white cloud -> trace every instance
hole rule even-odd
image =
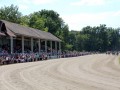
[[[37,5],[41,5],[50,4],[56,2],[58,0],[16,0],[18,4],[18,6],[21,11],[24,10],[31,9],[29,8],[33,7]]]
[[[27,5],[23,5],[21,4],[19,5],[18,5],[20,10],[27,10],[29,7]]]
[[[120,11],[118,11],[114,13],[114,16],[120,16]]]
[[[71,5],[78,6],[93,6],[100,5],[104,5],[106,0],[81,0],[79,1],[70,3]]]
[[[34,5],[32,4],[36,5],[45,4],[52,3],[53,3],[57,0],[17,0],[17,2],[24,4],[31,4]]]
[[[117,20],[120,16],[120,11],[116,12],[108,12],[94,13],[83,13],[68,15],[63,15],[62,17],[65,22],[69,25],[70,30],[73,30],[71,29],[75,30],[79,30],[86,26],[90,25],[91,26],[97,26],[101,24],[107,24],[108,26],[112,25],[115,26],[113,25],[117,25],[120,23],[116,22],[116,18]]]
[[[29,0],[16,0],[18,4],[28,4],[32,1]]]
[[[32,0],[33,3],[37,5],[42,4],[46,4],[55,2],[55,0]]]

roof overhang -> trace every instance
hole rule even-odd
[[[15,37],[17,36],[12,32],[12,31],[7,28],[6,27],[7,31],[6,33],[10,36]]]
[[[0,32],[0,36],[7,36],[5,34]]]

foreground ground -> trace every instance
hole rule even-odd
[[[62,59],[57,59],[45,61],[34,62],[28,63],[16,64],[10,65],[0,66],[0,90],[120,90],[120,67],[119,63],[118,56],[108,55],[102,54],[98,54],[100,55],[91,55],[78,57]]]

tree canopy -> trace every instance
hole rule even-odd
[[[20,19],[22,15],[21,12],[18,11],[18,7],[13,5],[12,3],[12,5],[7,7],[5,6],[6,7],[1,7],[0,10],[0,19],[6,20],[9,21],[16,23],[20,23],[21,20]]]
[[[119,50],[120,40],[119,29],[115,29],[107,27],[106,28],[106,24],[105,26],[104,24],[96,27],[92,27],[88,26],[83,28],[79,33],[77,36],[77,41],[75,42],[79,45],[77,45],[77,49],[81,51],[81,50],[90,51],[99,51],[104,52],[110,50]]]

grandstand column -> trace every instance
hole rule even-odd
[[[57,41],[55,41],[55,50],[57,53]]]
[[[51,52],[51,56],[52,54],[52,41],[51,40],[50,45],[51,49],[50,47]]]
[[[41,43],[39,38],[38,42],[39,52],[40,54],[41,48]]]
[[[59,42],[59,52],[61,55],[61,42]]]
[[[13,52],[13,37],[11,35],[10,39],[11,45],[11,55]]]
[[[33,38],[31,36],[31,52],[33,52]]]
[[[22,53],[24,53],[24,36],[22,36]]]
[[[47,40],[45,40],[45,51],[47,54]]]

